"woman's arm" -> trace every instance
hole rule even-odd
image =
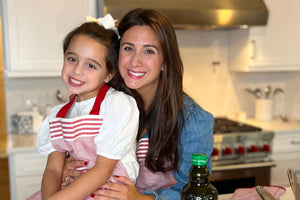
[[[188,96],[185,100],[185,105],[184,116],[186,120],[181,134],[179,147],[178,148],[179,159],[178,168],[176,171],[173,171],[173,175],[177,183],[170,188],[164,188],[157,191],[153,191],[149,189],[146,190],[145,194],[152,194],[156,196],[156,200],[166,199],[169,200],[180,200],[180,194],[182,189],[184,185],[188,183],[189,179],[189,170],[192,165],[192,153],[198,152],[200,153],[204,153],[208,155],[208,168],[211,172],[211,160],[210,156],[213,149],[213,130],[214,120],[213,116],[209,113],[205,111],[197,104],[191,99]]]
[[[65,161],[63,169],[62,182],[63,185],[65,186],[69,184],[70,183],[74,182],[77,178],[83,174],[84,173],[76,169],[76,168],[80,168],[84,166],[86,161],[79,160],[75,160],[72,156],[69,156]],[[68,182],[67,184],[65,181],[66,179],[69,175]]]
[[[94,193],[95,195],[94,199],[97,200],[107,199],[107,197],[111,198],[112,199],[116,198],[121,200],[155,200],[155,196],[142,194],[138,192],[133,182],[128,179],[128,178],[120,176],[114,176],[114,179],[118,181],[118,182],[122,184],[114,183],[107,183],[103,186],[104,190],[98,190]]]
[[[98,155],[96,161],[95,166],[82,175],[67,187],[65,189],[61,190],[54,195],[49,198],[49,200],[59,200],[63,199],[66,200],[71,199],[69,200],[74,200],[78,199],[79,200],[83,199],[88,196],[95,191],[101,186],[104,185],[111,175],[116,165],[117,161],[118,160],[114,160],[106,158],[102,156]],[[59,180],[60,181],[61,180],[61,176]]]
[[[212,167],[210,155],[211,155],[213,148],[213,131],[214,119],[212,115],[204,110],[196,104],[187,104],[187,110],[185,110],[185,117],[186,121],[182,131],[181,136],[179,147],[179,159],[178,170],[173,172],[174,177],[176,180],[178,182],[169,189],[161,189],[157,191],[158,195],[161,195],[165,197],[165,199],[176,200],[180,200],[180,193],[183,187],[189,180],[189,170],[192,165],[192,153],[204,153],[208,155],[208,162],[207,166],[210,171]],[[152,192],[148,190],[148,194]]]
[[[49,154],[46,167],[43,175],[42,182],[41,192],[42,194],[42,199],[46,199],[57,192],[61,189],[61,176],[63,168],[65,158],[65,154],[55,151],[50,154]]]

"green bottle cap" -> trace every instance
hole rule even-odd
[[[208,156],[206,154],[200,153],[193,153],[192,156],[192,164],[198,166],[206,166],[207,162],[207,160]]]

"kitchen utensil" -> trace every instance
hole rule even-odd
[[[256,88],[254,92],[256,97],[257,98],[261,98],[262,93],[260,88]]]
[[[256,96],[255,91],[254,91],[249,88],[245,88],[245,91],[255,96]]]
[[[294,170],[292,169],[288,169],[287,172],[289,182],[294,194],[295,200],[300,200],[300,189],[299,180],[298,180]]]
[[[263,187],[259,186],[257,186],[256,189],[257,193],[261,196],[263,200],[276,200],[274,196],[265,189]]]
[[[266,100],[267,99],[271,96],[270,95],[272,90],[272,88],[269,84],[264,90]]]
[[[276,88],[273,92],[273,98],[276,94],[280,93],[284,93],[284,91],[280,88]]]

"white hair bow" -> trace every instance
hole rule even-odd
[[[92,22],[96,22],[100,25],[104,27],[105,29],[109,29],[114,30],[118,37],[119,40],[121,38],[115,25],[115,22],[118,20],[114,20],[112,16],[109,13],[107,14],[102,18],[99,18],[97,19],[90,16],[87,16],[87,21]]]

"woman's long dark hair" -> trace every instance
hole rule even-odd
[[[149,134],[149,147],[145,162],[147,168],[154,172],[163,172],[177,169],[178,165],[178,148],[182,125],[178,126],[178,117],[183,117],[183,89],[182,85],[183,73],[183,66],[178,47],[176,35],[172,25],[166,17],[156,11],[148,9],[142,9],[138,8],[131,11],[125,15],[118,26],[119,34],[122,36],[127,30],[136,25],[147,26],[151,27],[154,31],[158,38],[164,55],[164,61],[163,63],[164,69],[160,74],[158,87],[153,101],[146,113],[145,119],[141,118],[138,139],[142,137],[142,130],[146,127]],[[133,94],[139,102],[141,99],[137,94]]]

